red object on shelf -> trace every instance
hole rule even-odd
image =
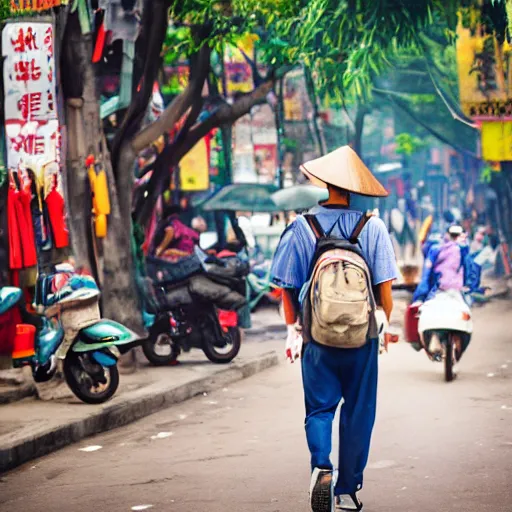
[[[404,324],[405,338],[407,342],[412,343],[420,343],[420,337],[418,329],[419,317],[419,305],[412,305],[412,304],[407,307],[405,314]]]
[[[16,327],[16,335],[14,341],[14,346],[12,355],[13,363],[16,367],[20,363],[27,362],[35,356],[35,340],[36,330],[35,326],[28,324],[18,324]]]

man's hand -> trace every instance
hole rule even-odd
[[[389,327],[389,323],[385,313],[381,307],[376,309],[375,316],[377,323],[379,335],[379,353],[381,354],[388,351],[388,347],[389,343],[396,343],[399,341],[399,337],[396,333],[390,332]]]
[[[285,352],[287,360],[291,363],[300,358],[302,349],[303,339],[301,334],[296,329],[295,325],[287,325],[287,335]]]

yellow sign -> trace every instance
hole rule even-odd
[[[203,191],[208,189],[209,185],[209,165],[207,144],[204,137],[183,157],[180,163],[180,184],[181,190],[190,192],[195,191]]]
[[[485,161],[494,161],[498,162],[503,161],[512,161],[512,122],[483,122],[482,125],[481,135],[482,145],[482,156]]]
[[[237,46],[227,46],[224,55],[227,84],[227,94],[232,95],[236,93],[247,93],[253,90],[254,86],[251,67],[245,58],[244,53],[251,59],[254,59],[254,43],[257,39],[257,36],[249,34],[244,36],[238,41]]]
[[[285,121],[300,121],[304,120],[303,102],[302,93],[305,87],[303,80],[303,75],[302,71],[292,71],[286,75],[284,82],[284,93],[283,98]]]
[[[477,120],[497,120],[512,119],[512,47],[506,41],[500,45],[493,34],[484,34],[482,27],[477,27],[473,33],[459,24],[457,31],[457,59],[461,108],[466,115]]]

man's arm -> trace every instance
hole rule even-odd
[[[171,226],[169,226],[165,228],[164,238],[163,239],[155,251],[155,256],[158,257],[164,252],[173,240],[174,238],[174,228]]]
[[[377,285],[379,300],[379,304],[383,309],[386,315],[388,321],[389,323],[393,307],[392,286],[393,280],[389,280],[384,282]]]
[[[282,295],[284,315],[286,325],[295,325],[298,315],[294,297],[294,290],[289,288],[285,288]]]

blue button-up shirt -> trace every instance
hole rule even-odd
[[[316,239],[305,218],[301,216],[289,226],[283,235],[276,251],[272,266],[272,279],[279,287],[301,289],[309,279],[310,266],[315,253]],[[390,236],[382,220],[376,217],[372,217],[363,229],[359,237],[360,247],[367,263],[372,273],[373,285],[396,279],[398,275],[396,260]],[[338,208],[330,208],[319,206],[312,209],[309,213],[315,215],[326,233],[334,226],[332,235],[341,238],[346,238],[351,234],[361,215],[361,212]]]

